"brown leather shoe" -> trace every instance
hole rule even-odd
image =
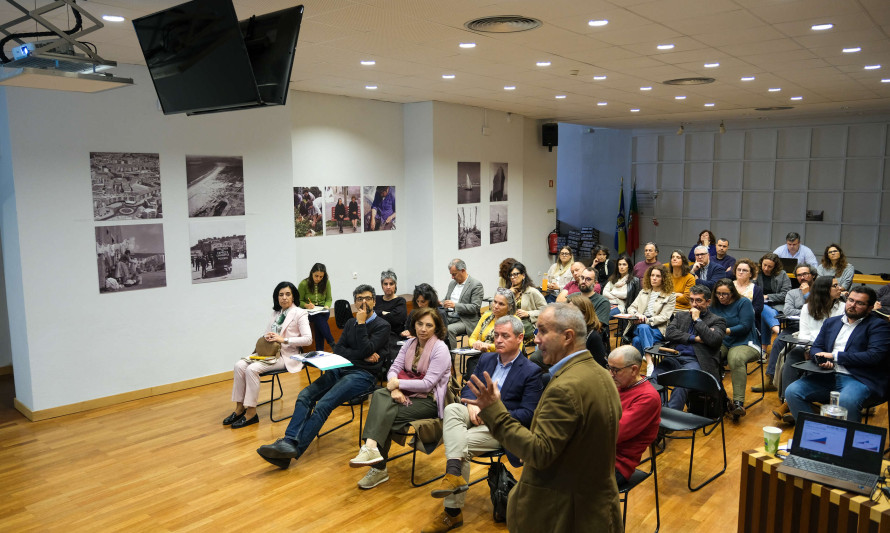
[[[453,517],[443,510],[443,511],[421,530],[421,533],[443,533],[463,525],[462,512]]]
[[[450,474],[446,474],[442,479],[437,488],[431,491],[431,496],[438,498],[444,498],[450,495],[468,491],[468,485],[463,477]]]
[[[751,389],[752,392],[775,392],[779,389],[774,385],[772,376],[767,376],[763,386],[758,385],[756,386],[752,386]]]
[[[773,410],[772,413],[777,420],[782,420],[784,415],[790,412],[790,409],[786,401],[777,410]]]

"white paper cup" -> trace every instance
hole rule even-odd
[[[763,426],[764,436],[764,446],[767,453],[774,455],[777,453],[779,441],[782,431],[780,428],[772,426]]]

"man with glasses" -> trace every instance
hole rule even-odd
[[[300,392],[284,437],[269,445],[262,445],[256,452],[267,461],[283,469],[287,469],[292,459],[299,459],[316,436],[333,409],[348,400],[372,389],[386,352],[391,326],[374,312],[375,292],[373,286],[362,284],[353,291],[355,306],[358,310],[355,317],[349,319],[338,341],[333,348],[333,352],[349,360],[353,366],[328,370]]]
[[[642,361],[642,354],[633,346],[626,345],[617,348],[608,355],[608,367],[619,394],[622,410],[618,433],[616,448],[615,476],[619,486],[627,482],[640,462],[643,453],[657,435],[660,423],[661,401],[659,394],[645,377],[640,376]]]
[[[468,335],[472,333],[480,317],[480,312],[484,291],[482,283],[469,275],[465,261],[455,258],[448,265],[449,273],[452,279],[446,292],[445,299],[441,301],[441,305],[445,309],[448,320],[448,345],[453,348],[457,347],[456,336],[461,335]]]
[[[598,318],[602,324],[608,325],[611,318],[610,314],[611,306],[608,299],[595,291],[595,286],[597,282],[597,272],[592,268],[587,268],[580,274],[579,285],[580,293],[590,299]]]
[[[799,288],[793,289],[786,294],[783,313],[787,317],[798,317],[809,296],[813,280],[812,268],[806,264],[799,264],[795,270],[795,277],[800,284]],[[763,388],[758,384],[750,389],[754,392],[773,392],[778,390],[774,382],[775,371],[779,354],[786,349],[786,343],[777,339],[784,333],[792,333],[797,330],[796,324],[793,328],[782,330],[773,343],[770,352],[768,365],[766,371],[766,381]]]
[[[840,405],[847,409],[847,420],[859,422],[861,409],[867,402],[885,400],[890,390],[890,374],[887,369],[890,356],[890,323],[871,313],[877,298],[874,290],[864,285],[859,285],[852,288],[846,302],[844,315],[826,318],[810,350],[813,358],[822,368],[835,370],[830,373],[811,373],[790,384],[785,391],[787,404],[795,421],[799,412],[811,409],[812,402],[829,403],[830,391],[840,391]]]
[[[711,290],[703,285],[695,285],[690,290],[689,298],[691,307],[689,311],[677,311],[666,328],[665,339],[670,343],[670,347],[678,351],[677,355],[665,355],[655,368],[652,375],[652,381],[657,383],[657,378],[661,373],[682,368],[699,369],[711,374],[722,385],[719,360],[720,348],[726,332],[726,322],[724,318],[709,311],[711,296]],[[686,402],[687,390],[678,387],[674,389],[667,404],[672,409],[683,410]]]
[[[715,262],[711,262],[708,247],[702,246],[697,246],[694,250],[695,263],[691,267],[690,271],[696,279],[696,284],[706,286],[712,290],[717,280],[724,278],[730,277],[731,274]]]

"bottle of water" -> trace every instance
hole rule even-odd
[[[830,391],[830,403],[826,405],[822,405],[820,414],[826,417],[847,420],[847,409],[839,405],[840,393],[839,391]]]

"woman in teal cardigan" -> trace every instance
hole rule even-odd
[[[316,351],[323,351],[325,339],[333,350],[334,340],[328,324],[332,302],[332,292],[325,265],[321,263],[315,263],[311,269],[309,276],[300,282],[298,289],[300,297],[299,306],[309,311],[309,321],[315,328]],[[313,312],[317,308],[326,310]]]
[[[744,405],[747,376],[747,363],[757,360],[761,355],[758,346],[759,339],[755,325],[754,312],[752,302],[738,293],[732,280],[726,278],[716,281],[710,311],[725,318],[727,328],[721,349],[721,357],[727,359],[730,368],[733,393],[733,408],[731,412],[734,421],[746,414]]]

